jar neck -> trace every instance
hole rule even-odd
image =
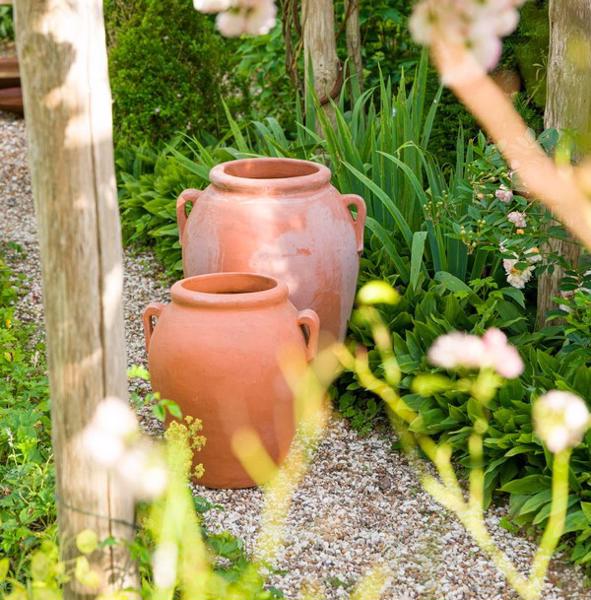
[[[240,193],[260,194],[263,189],[266,194],[273,195],[298,194],[318,190],[330,184],[331,172],[327,167],[308,161],[284,158],[255,158],[234,161],[223,163],[213,168],[210,173],[210,181],[214,187],[222,190]]]
[[[186,306],[223,309],[228,308],[248,308],[270,306],[286,301],[288,297],[288,289],[286,284],[271,277],[249,273],[216,273],[186,278],[174,284],[171,290],[171,295],[173,303]]]

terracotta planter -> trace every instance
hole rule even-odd
[[[289,351],[304,364],[315,356],[320,322],[312,310],[298,312],[288,299],[288,286],[271,278],[253,274],[225,273],[188,278],[174,284],[171,290],[172,303],[167,305],[157,303],[148,305],[143,316],[152,386],[162,397],[176,401],[184,413],[202,419],[206,445],[195,459],[205,466],[205,475],[198,483],[212,488],[235,488],[250,487],[255,485],[233,453],[231,445],[233,436],[247,426],[255,429],[270,455],[280,463],[287,453],[294,434],[293,397],[280,368],[281,357]]]
[[[298,309],[311,308],[319,314],[321,329],[340,341],[344,338],[354,299],[359,265],[359,255],[362,251],[366,209],[363,199],[355,195],[342,195],[330,184],[331,174],[328,168],[311,162],[279,158],[262,158],[228,162],[215,167],[210,173],[211,185],[204,191],[186,190],[177,201],[177,217],[183,253],[183,268],[186,276],[215,272],[254,272],[267,274],[287,283],[292,301]],[[195,203],[187,219],[186,202]],[[356,217],[349,211],[352,206],[356,208]]]

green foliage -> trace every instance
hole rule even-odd
[[[524,81],[527,95],[537,107],[543,109],[545,105],[546,95],[547,65],[549,46],[549,28],[548,5],[546,0],[529,1],[522,7],[520,24],[514,35],[509,38],[504,54],[503,63],[508,66],[517,67]]]
[[[560,289],[561,296],[555,300],[560,304],[558,309],[549,313],[549,322],[559,318],[565,325],[560,329],[565,339],[563,349],[565,353],[580,349],[588,351],[591,347],[591,271],[587,270],[580,272],[573,270],[568,270],[561,282]]]
[[[420,270],[432,275],[439,270],[446,270],[463,279],[471,272],[472,259],[465,244],[451,235],[472,195],[463,181],[464,161],[470,162],[473,156],[471,146],[466,147],[461,133],[457,140],[457,168],[444,170],[434,154],[429,151],[430,134],[437,115],[439,92],[431,104],[427,104],[428,60],[424,52],[409,93],[403,79],[394,95],[391,82],[382,79],[379,92],[370,90],[358,98],[351,110],[347,110],[343,96],[335,107],[337,118],[335,127],[329,123],[313,97],[306,99],[307,110],[305,116],[300,114],[297,133],[289,139],[276,119],[269,117],[262,121],[240,123],[228,114],[229,130],[226,136],[217,142],[204,145],[196,139],[178,138],[159,154],[140,148],[132,158],[123,156],[119,161],[122,217],[126,240],[144,243],[151,242],[169,271],[179,273],[180,250],[177,239],[175,203],[179,193],[187,187],[202,187],[206,184],[209,170],[215,163],[246,156],[286,156],[324,161],[333,171],[333,182],[342,193],[357,193],[364,197],[368,205],[368,227],[375,240],[368,243],[382,247],[404,284],[411,278],[410,259],[414,252],[412,275],[415,283]],[[318,120],[326,134],[325,140],[315,132]],[[444,203],[445,211],[437,204]]]
[[[6,40],[13,40],[15,32],[14,31],[13,10],[12,6],[0,6],[0,42]]]
[[[235,42],[223,38],[215,32],[212,18],[195,11],[190,1],[174,0],[164,3],[153,0],[136,0],[128,5],[121,0],[108,0],[105,9],[107,30],[110,43],[109,59],[114,105],[114,132],[118,147],[146,142],[153,145],[170,139],[177,131],[192,132],[206,131],[212,134],[218,132],[224,119],[221,97],[227,98],[234,110],[241,111],[248,107],[242,84],[230,75],[235,65],[234,58]]]
[[[183,271],[180,259],[180,246],[178,242],[178,229],[176,225],[176,199],[183,190],[190,187],[202,188],[207,180],[206,177],[197,175],[185,166],[184,161],[178,160],[172,152],[179,142],[175,142],[159,153],[145,145],[138,149],[136,154],[129,152],[122,153],[118,160],[120,184],[119,195],[124,240],[129,243],[153,246],[156,255],[171,274],[179,274]]]
[[[44,348],[32,326],[21,323],[14,317],[14,306],[19,293],[19,283],[0,258],[0,421],[3,425],[0,429],[0,559],[3,555],[9,558],[11,574],[19,576],[24,568],[26,554],[35,550],[44,539],[55,534],[53,525],[55,518],[54,479],[50,441],[49,401],[45,369]],[[0,581],[0,593],[3,585]]]
[[[265,35],[244,37],[236,51],[236,55],[239,60],[235,72],[241,79],[248,83],[250,94],[250,110],[253,115],[262,115],[276,118],[286,130],[294,130],[294,114],[292,108],[297,91],[286,70],[285,46],[282,31],[281,21],[277,20],[277,24],[270,33]]]

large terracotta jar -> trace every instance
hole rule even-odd
[[[297,311],[289,301],[287,285],[270,277],[240,273],[227,273],[192,277],[176,283],[171,288],[171,304],[152,303],[146,309],[143,316],[149,367],[153,390],[160,393],[161,397],[177,402],[183,413],[202,420],[206,444],[196,457],[196,461],[204,464],[205,474],[199,483],[212,488],[241,488],[255,485],[232,451],[232,438],[242,429],[253,428],[270,454],[279,464],[287,453],[294,434],[294,416],[293,395],[284,378],[280,363],[288,355],[303,366],[315,356],[320,322],[312,310]]]
[[[344,338],[354,299],[359,266],[359,255],[362,251],[366,209],[363,199],[355,195],[342,195],[330,184],[331,173],[328,168],[311,162],[284,158],[257,158],[222,163],[210,171],[211,185],[204,191],[186,190],[177,201],[177,213],[185,276],[215,272],[254,272],[267,274],[287,283],[292,301],[298,309],[311,308],[319,314],[322,331],[339,340]],[[187,202],[194,203],[190,215],[186,216]],[[350,208],[355,207],[355,216]]]

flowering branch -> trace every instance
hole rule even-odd
[[[516,171],[529,193],[540,201],[583,243],[591,250],[591,201],[578,182],[584,175],[582,168],[559,167],[548,157],[540,146],[532,137],[527,126],[515,109],[510,100],[478,64],[462,45],[441,40],[432,44],[432,55],[443,80],[480,123],[506,157],[512,169]]]
[[[501,38],[514,30],[519,20],[518,9],[525,0],[420,0],[416,5],[410,20],[411,33],[417,42],[430,47],[433,59],[443,81],[474,116],[498,146],[531,195],[544,204],[586,246],[591,249],[591,203],[588,196],[590,191],[588,168],[558,167],[544,152],[532,137],[527,127],[508,98],[485,72],[496,66],[501,53]]]

